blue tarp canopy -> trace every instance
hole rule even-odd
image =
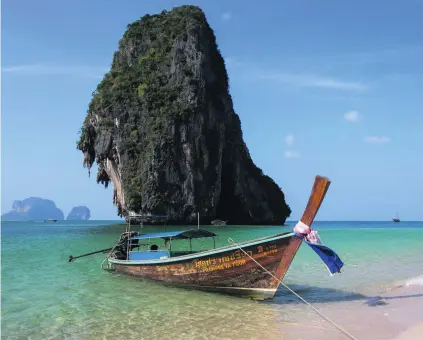
[[[217,235],[213,233],[206,230],[198,229],[192,229],[194,230],[177,231],[158,233],[144,234],[137,236],[133,237],[132,240],[138,239],[138,240],[142,239],[157,238],[169,239],[171,238],[172,240],[185,239],[202,238],[213,237],[217,236]]]

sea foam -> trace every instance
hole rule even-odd
[[[410,279],[405,282],[404,286],[408,287],[409,286],[423,286],[423,275],[416,277]]]

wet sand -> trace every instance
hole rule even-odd
[[[423,340],[423,285],[409,285],[395,288],[380,295],[363,300],[313,305],[321,312],[346,330],[358,340]],[[297,323],[281,324],[283,339],[286,340],[294,339],[333,340],[351,339],[319,316],[310,308],[307,317]]]

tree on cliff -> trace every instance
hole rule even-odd
[[[107,186],[111,180],[114,186],[114,200],[120,216],[137,213],[167,214],[174,223],[189,223],[195,220],[195,215],[198,211],[203,218],[220,218],[232,224],[283,224],[292,211],[285,202],[283,193],[274,181],[254,165],[243,139],[239,117],[234,111],[224,61],[217,47],[215,37],[201,9],[195,6],[181,6],[157,15],[147,15],[129,25],[120,42],[118,51],[114,53],[111,69],[104,77],[93,94],[77,145],[84,154],[84,165],[90,169],[95,161],[98,165],[97,181]]]

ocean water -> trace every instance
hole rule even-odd
[[[280,339],[284,323],[298,323],[313,312],[282,286],[272,302],[259,302],[237,297],[171,287],[106,272],[100,268],[104,255],[100,254],[78,259],[72,263],[68,262],[69,255],[76,255],[113,246],[126,225],[110,221],[92,221],[76,222],[61,221],[52,224],[40,222],[3,222],[1,228],[1,275],[2,338],[7,339],[259,339]],[[358,300],[365,301],[392,287],[407,283],[422,283],[423,267],[423,222],[402,222],[398,224],[390,222],[314,222],[313,227],[318,231],[324,244],[334,249],[345,263],[342,274],[331,276],[315,253],[303,244],[283,281],[308,301],[318,306]],[[229,236],[237,242],[291,230],[294,222],[285,227],[240,227],[236,226],[204,227],[218,234],[216,246],[227,245]],[[202,249],[213,244],[211,240],[193,240],[193,246]],[[143,232],[163,231],[163,227],[144,227]],[[187,249],[189,242],[179,241],[180,249]],[[167,230],[182,229],[168,226]]]

